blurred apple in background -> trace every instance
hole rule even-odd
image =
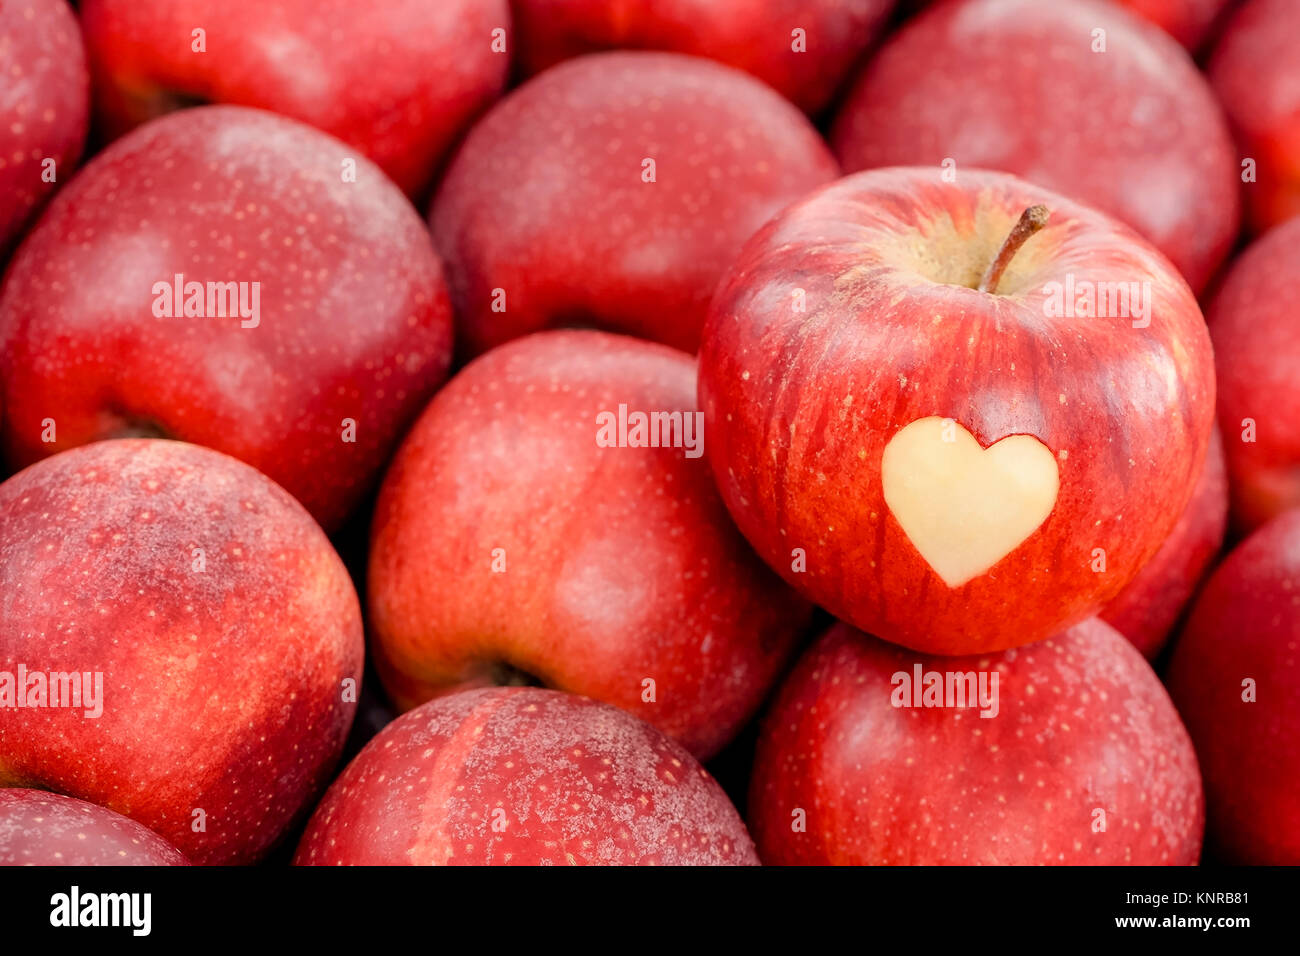
[[[133,435],[173,437],[217,448],[251,464],[284,486],[332,531],[371,487],[402,433],[445,377],[451,358],[452,316],[440,263],[419,215],[379,169],[327,135],[289,119],[240,107],[216,106],[178,112],[141,128],[98,155],[56,198],[17,252],[0,293],[0,382],[4,451],[15,467],[92,440]]]
[[[701,350],[699,391],[715,478],[731,513],[760,556],[814,603],[871,634],[931,653],[976,653],[1038,641],[1103,608],[1159,549],[1188,503],[1214,426],[1214,371],[1209,338],[1197,302],[1167,260],[1125,225],[1004,173],[966,171],[947,184],[937,168],[895,168],[852,175],[789,208],[754,236],[717,291]]]
[[[1205,42],[1217,20],[1232,4],[1235,0],[1117,0],[1134,13],[1161,27],[1192,53],[1198,51]]]
[[[454,694],[425,704],[388,725],[341,774],[315,812],[294,860],[299,865],[686,865],[757,864],[752,843],[736,811],[716,782],[681,746],[636,717],[587,698],[535,688],[493,688]]]
[[[694,352],[710,297],[722,273],[748,236],[778,209],[838,175],[838,167],[816,130],[796,108],[753,77],[708,60],[668,53],[618,52],[584,57],[560,64],[511,93],[474,127],[450,165],[430,212],[435,241],[445,258],[464,351],[471,355],[521,335],[558,325],[589,325],[632,334]]]
[[[831,140],[846,171],[897,165],[926,165],[955,174],[957,183],[973,166],[1004,170],[1112,214],[1136,229],[1173,261],[1195,291],[1200,292],[1232,247],[1239,223],[1238,158],[1221,111],[1206,82],[1182,48],[1157,28],[1112,4],[1089,0],[956,0],[927,9],[892,36],[871,60],[840,110]]]
[[[816,112],[825,106],[862,53],[879,34],[896,0],[659,0],[629,4],[626,0],[512,0],[521,70],[529,76],[564,59],[587,53],[619,48],[666,50],[711,58],[743,70],[766,82],[805,111]]]
[[[353,720],[364,649],[359,603],[351,582],[323,532],[287,493],[247,465],[208,449],[173,441],[131,439],[99,442],[42,461],[0,485],[0,595],[0,658],[7,670],[81,675],[82,706],[0,706],[0,785],[47,789],[94,802],[129,816],[166,838],[196,863],[248,863],[263,857],[328,780]]]
[[[1228,484],[1222,439],[1217,427],[1213,433],[1203,469],[1186,509],[1156,555],[1146,563],[1138,574],[1098,615],[1125,636],[1151,661],[1161,652],[1180,614],[1218,554],[1224,539],[1228,513]]]
[[[1205,782],[1209,847],[1223,862],[1241,865],[1300,865],[1300,546],[1300,511],[1294,509],[1268,523],[1241,544],[1213,574],[1197,600],[1185,630],[1175,645],[1167,676],[1168,687],[1194,740]]]
[[[777,696],[760,735],[747,815],[761,858],[769,865],[948,865],[997,864],[1192,865],[1198,861],[1204,821],[1201,785],[1192,744],[1167,693],[1146,661],[1111,627],[1093,618],[1043,643],[979,657],[933,657],[895,647],[838,624],[805,654]],[[925,685],[940,680],[937,705],[925,705]],[[959,699],[954,691],[969,673],[969,695]]]
[[[0,138],[0,268],[22,228],[43,201],[70,178],[87,134],[89,90],[85,52],[75,16],[64,0],[13,0],[0,4]]]
[[[1239,161],[1252,160],[1253,181],[1243,182],[1242,188],[1250,225],[1258,233],[1300,213],[1300,4],[1292,0],[1248,0],[1232,15],[1215,47],[1209,66],[1209,77],[1237,138]]]
[[[113,137],[172,109],[209,102],[259,107],[307,122],[362,150],[406,191],[416,195],[430,183],[445,151],[469,123],[503,91],[508,71],[510,18],[507,0],[385,0],[378,5],[357,0],[82,0],[82,17],[94,75],[97,114],[106,131]]]
[[[389,693],[403,709],[457,688],[529,682],[587,695],[627,709],[680,740],[702,760],[720,749],[753,715],[810,617],[810,609],[756,558],[734,527],[713,485],[694,401],[696,368],[691,357],[663,346],[597,331],[561,330],[529,336],[493,351],[467,366],[433,401],[409,434],[384,480],[374,518],[368,589],[373,659]],[[621,407],[629,414],[675,415],[700,443],[695,447],[607,447],[598,440],[603,416],[619,417]]]
[[[165,840],[138,823],[111,810],[80,800],[40,790],[21,788],[0,788],[0,866],[165,866],[188,865],[186,858]]]
[[[1230,267],[1208,310],[1209,329],[1214,345],[1218,384],[1218,408],[1231,483],[1233,523],[1246,532],[1286,509],[1300,505],[1300,312],[1300,218],[1276,227],[1250,245]]]

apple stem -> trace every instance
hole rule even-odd
[[[1047,224],[1050,214],[1046,205],[1036,204],[1025,209],[1003,243],[996,257],[990,264],[978,286],[979,291],[994,293],[1005,269],[1024,243]]]

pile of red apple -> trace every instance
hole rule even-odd
[[[0,863],[305,864],[1300,864],[1300,0],[655,0],[0,0]]]

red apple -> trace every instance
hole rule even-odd
[[[1300,316],[1295,309],[1300,297],[1300,218],[1277,227],[1251,244],[1231,266],[1209,308],[1208,315],[1218,377],[1218,413],[1225,440],[1234,524],[1243,530],[1251,530],[1282,511],[1300,505],[1300,345]]]
[[[81,800],[44,791],[21,788],[0,788],[0,866],[183,866],[189,864],[183,854],[147,828],[114,811]]]
[[[507,0],[385,0],[380,7],[344,0],[82,0],[82,17],[94,75],[97,113],[106,131],[115,136],[168,111],[202,101],[259,107],[307,122],[359,149],[409,193],[418,193],[431,181],[439,161],[456,137],[504,88],[509,61],[506,33],[511,25]]]
[[[1260,232],[1300,213],[1300,5],[1293,0],[1248,0],[1229,21],[1210,59],[1209,79],[1228,117],[1243,158],[1253,161],[1250,180],[1243,169],[1243,187],[1249,223]]]
[[[1187,506],[1174,528],[1157,553],[1119,594],[1108,603],[1099,616],[1125,636],[1151,661],[1163,648],[1182,610],[1190,600],[1221,548],[1226,528],[1228,509],[1228,484],[1222,439],[1217,428],[1213,431],[1204,466]]]
[[[465,349],[472,355],[520,335],[557,325],[579,323],[642,336],[694,352],[710,297],[721,274],[749,235],[778,209],[838,174],[837,166],[817,132],[795,107],[748,75],[707,60],[665,53],[622,52],[592,55],[564,63],[525,84],[497,105],[471,132],[451,164],[430,213],[435,239],[444,255]]]
[[[1229,6],[1232,0],[1117,0],[1134,13],[1159,26],[1190,51],[1194,53],[1203,46],[1217,20]]]
[[[1167,677],[1170,691],[1192,735],[1205,779],[1210,846],[1222,861],[1235,864],[1300,865],[1300,644],[1300,510],[1293,510],[1272,520],[1242,543],[1212,575],[1198,599],[1184,631],[1176,642]]]
[[[142,128],[103,152],[56,198],[15,257],[0,295],[0,389],[3,395],[5,452],[17,467],[91,440],[124,435],[163,435],[214,447],[253,465],[290,490],[326,528],[334,529],[373,482],[403,431],[445,376],[451,357],[451,313],[441,267],[424,224],[404,197],[368,160],[356,160],[356,182],[344,181],[351,151],[323,133],[269,113],[236,107],[210,107],[173,114]]]
[[[743,823],[721,788],[685,749],[650,725],[612,707],[581,697],[535,688],[496,688],[468,691],[431,701],[384,728],[333,784],[313,816],[294,859],[297,865],[719,865],[757,864],[758,860]]]
[[[666,50],[712,58],[757,76],[808,112],[816,112],[826,105],[853,64],[880,32],[896,0],[657,0],[653,3],[628,3],[624,0],[513,0],[518,53],[524,72],[531,75],[562,60],[585,53],[620,48]]]
[[[69,176],[81,152],[87,131],[89,87],[85,53],[75,16],[64,0],[13,0],[0,4],[0,138],[0,264],[35,209]]]
[[[763,862],[770,864],[938,865],[955,864],[1079,864],[1192,865],[1198,861],[1204,821],[1201,785],[1193,746],[1162,684],[1141,655],[1110,627],[1094,618],[1040,644],[986,656],[933,658],[890,645],[838,624],[809,649],[781,689],[760,735],[749,801],[749,822]]]
[[[436,397],[409,434],[385,478],[374,517],[368,583],[372,649],[383,684],[403,710],[441,693],[467,687],[533,681],[619,705],[672,735],[703,760],[721,748],[752,716],[808,620],[810,609],[757,560],[732,524],[714,486],[704,452],[694,396],[696,368],[691,357],[657,344],[595,331],[560,330],[528,337],[493,351],[470,364]],[[626,447],[603,443],[602,435],[618,443],[620,412],[677,416],[679,429],[660,431],[660,447],[632,447],[638,434],[629,423]]]
[[[198,863],[245,863],[262,857],[327,780],[352,721],[364,650],[359,605],[349,577],[322,531],[287,493],[245,464],[208,449],[173,441],[130,439],[95,443],[40,462],[0,485],[0,594],[4,595],[0,646],[0,785],[48,789],[105,806],[148,826]]]
[[[788,209],[754,236],[717,292],[701,349],[699,391],[715,476],[733,517],[761,557],[811,600],[865,631],[924,652],[953,654],[987,652],[1044,639],[1105,606],[1158,550],[1191,498],[1213,425],[1214,377],[1209,338],[1194,296],[1162,255],[1117,221],[1007,175],[967,170],[951,185],[935,170],[898,168],[849,176]]]
[[[930,164],[961,179],[974,166],[1008,171],[1111,214],[1128,223],[1171,259],[1195,291],[1202,289],[1234,244],[1239,219],[1238,160],[1226,123],[1207,85],[1183,49],[1157,28],[1112,4],[1085,0],[958,0],[928,9],[889,40],[860,77],[837,118],[831,143],[847,170],[897,165]]]

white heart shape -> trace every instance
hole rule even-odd
[[[1059,472],[1055,455],[1038,438],[1024,434],[1005,437],[985,449],[963,426],[951,419],[928,417],[914,421],[897,432],[886,445],[880,462],[884,501],[915,548],[949,588],[956,588],[985,572],[1026,540],[1051,514],[1059,492]]]

